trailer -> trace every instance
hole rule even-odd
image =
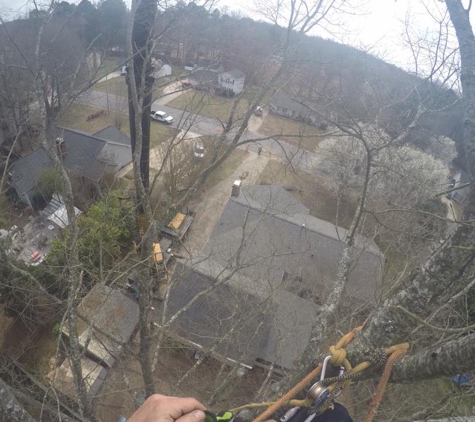
[[[166,226],[162,227],[161,232],[163,236],[173,240],[177,240],[181,241],[185,236],[190,228],[194,218],[192,211],[187,210],[186,212],[178,212],[170,222]]]

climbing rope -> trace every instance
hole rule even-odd
[[[353,368],[347,358],[345,349],[354,338],[357,332],[364,327],[360,325],[345,335],[338,341],[336,345],[330,347],[330,358],[329,363],[336,367],[344,366],[345,372],[341,375],[324,379],[321,383],[322,386],[328,387],[329,393],[324,402],[315,409],[315,414],[320,414],[332,407],[333,400],[352,382],[363,376],[363,371],[371,367],[374,369],[385,367],[375,394],[364,422],[371,422],[376,414],[378,406],[382,399],[395,360],[406,352],[409,347],[409,343],[403,343],[384,349],[377,349],[364,361]],[[271,415],[282,407],[292,402],[295,395],[305,388],[313,379],[319,375],[322,368],[322,364],[320,364],[303,379],[277,401],[272,403],[267,404],[271,405],[252,422],[263,422],[271,417]],[[309,407],[313,404],[313,400],[307,398],[301,401],[300,405]],[[258,407],[256,403],[251,407]]]
[[[317,376],[318,376],[323,366],[320,364],[295,386],[285,394],[277,401],[269,407],[252,422],[263,422],[268,419],[271,415],[282,407],[298,393],[302,390]],[[344,352],[344,360],[349,363],[346,359],[346,352],[344,349],[353,339],[358,331],[359,331],[364,327],[360,326],[354,329],[342,337],[335,347],[336,352],[341,354],[340,357]]]

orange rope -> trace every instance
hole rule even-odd
[[[320,364],[312,371],[302,380],[272,405],[269,407],[252,422],[263,422],[269,418],[272,414],[283,406],[290,400],[299,392],[319,374],[322,368],[322,364]]]
[[[389,357],[386,363],[384,371],[381,378],[367,414],[363,422],[372,422],[375,416],[380,402],[381,402],[388,380],[389,380],[393,365],[396,359],[406,353],[407,348],[401,348],[393,351]]]
[[[319,374],[323,366],[320,364],[302,380],[272,405],[268,408],[256,418],[252,422],[263,422],[267,420],[271,415],[282,407],[290,400],[308,384]],[[357,332],[363,328],[364,324],[355,328],[340,339],[336,346],[336,349],[340,349],[347,346],[354,338]]]

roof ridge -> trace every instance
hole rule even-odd
[[[104,139],[97,137],[94,135],[90,133],[83,131],[80,130],[57,126],[57,128],[80,135],[81,135],[92,140],[96,140],[107,143],[107,142],[109,142]]]
[[[298,227],[302,227],[302,224],[294,218],[281,212],[269,212],[256,201],[252,201],[257,203],[257,207],[247,205],[241,201],[236,197],[229,198],[234,202],[242,206],[257,210],[267,215],[287,222]],[[305,221],[322,223],[325,225],[330,225],[334,227],[336,232],[340,230],[343,230],[345,235],[348,230],[325,220],[315,217],[309,214],[294,214],[304,217]],[[369,243],[366,248],[361,248],[376,256],[380,256],[381,252],[375,242],[367,237],[362,235],[357,235],[357,238],[368,241]],[[335,240],[341,243],[341,241],[335,232],[335,236],[328,235],[328,234],[310,227],[305,223],[305,229],[312,232],[320,235],[329,239]],[[375,246],[379,252],[372,250]]]

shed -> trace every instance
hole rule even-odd
[[[98,394],[107,375],[107,370],[97,363],[85,357],[84,356],[81,360],[82,373],[85,381],[88,399],[91,400]],[[76,387],[71,369],[69,360],[65,359],[62,365],[54,371],[51,375],[52,386],[57,389],[62,393],[76,401],[78,400]]]
[[[77,327],[80,344],[84,347],[90,336],[86,355],[91,359],[108,367],[112,367],[124,344],[128,342],[134,332],[139,320],[139,309],[137,303],[119,291],[101,284],[96,284],[84,298],[77,308],[79,318]],[[62,333],[69,338],[69,328],[66,322],[62,328]],[[90,322],[94,328],[89,330]]]

